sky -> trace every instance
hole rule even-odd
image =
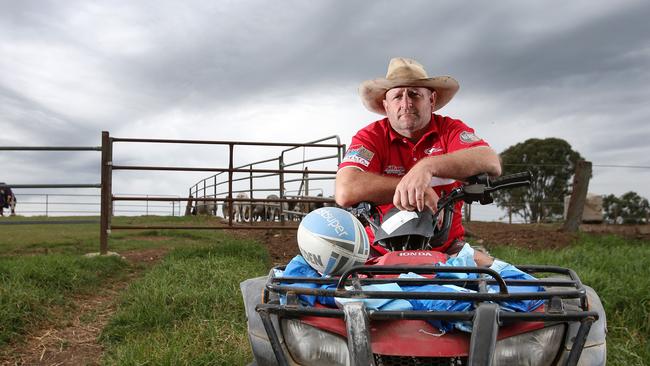
[[[450,75],[459,81],[461,88],[452,101],[437,113],[464,120],[498,152],[529,138],[560,137],[594,165],[590,193],[619,195],[631,190],[650,198],[650,129],[646,126],[650,116],[650,3],[646,1],[531,1],[467,2],[435,1],[266,1],[16,1],[0,0],[0,146],[100,146],[102,130],[115,137],[282,142],[303,143],[336,134],[346,145],[357,130],[382,116],[365,110],[357,94],[361,81],[383,77],[390,59],[399,56],[417,59],[431,76]],[[0,181],[16,184],[43,183],[99,183],[99,154],[95,152],[0,152]],[[115,164],[182,166],[227,166],[227,149],[184,145],[116,144]],[[212,173],[115,172],[113,194],[187,195],[189,186]],[[278,149],[239,149],[235,162],[240,165],[276,156]],[[325,195],[332,194],[333,182],[321,182]],[[75,190],[69,194],[98,194],[97,190]],[[35,191],[20,190],[26,202]]]

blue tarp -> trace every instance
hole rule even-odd
[[[309,306],[314,306],[316,301],[326,306],[335,307],[349,301],[363,301],[369,309],[394,310],[456,311],[468,311],[474,307],[474,303],[470,301],[453,300],[397,299],[355,299],[318,296],[299,295],[299,299]],[[438,292],[474,292],[473,290],[451,285],[400,286],[395,283],[362,286],[363,290],[372,291]],[[285,277],[302,277],[321,278],[322,276],[307,263],[302,256],[298,255],[289,262],[283,273],[276,274]],[[530,280],[535,278],[512,265],[496,259],[490,268],[496,271],[506,280]],[[512,300],[499,302],[502,309],[510,311],[529,312],[534,310],[543,304],[543,300]],[[437,263],[441,266],[476,266],[473,258],[474,250],[467,243],[455,258],[450,258],[446,263]],[[466,331],[471,331],[469,324],[457,322],[448,322],[431,320],[431,324],[445,333],[454,327]],[[508,286],[508,291],[512,293],[545,291],[541,286]],[[336,285],[321,285],[309,283],[282,283],[290,286],[310,288],[334,289]],[[438,273],[439,278],[476,278],[476,274],[458,273]],[[491,293],[497,293],[500,288],[496,285],[490,285],[487,291]],[[400,278],[414,278],[422,276],[411,273],[400,275]],[[284,304],[286,299],[282,295],[280,303]]]

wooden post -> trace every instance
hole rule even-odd
[[[508,223],[511,224],[512,224],[512,205],[513,204],[509,203],[508,208]]]
[[[566,221],[564,223],[563,230],[569,232],[577,232],[582,219],[588,188],[589,180],[591,176],[592,168],[592,163],[581,159],[577,164],[573,182],[573,187],[568,209]]]
[[[112,168],[112,141],[107,131],[103,131],[102,134],[101,171],[101,202],[100,233],[100,255],[106,255],[108,251],[108,236],[110,233],[110,228],[112,208]]]

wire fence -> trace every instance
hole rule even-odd
[[[44,216],[48,217],[65,216],[98,216],[101,212],[101,194],[70,194],[48,193],[21,193],[19,188],[13,190],[18,202],[16,214],[26,216]],[[182,216],[182,203],[176,201],[168,202],[160,202],[152,199],[161,197],[172,198],[179,198],[179,195],[160,195],[132,194],[119,194],[123,196],[138,196],[151,197],[152,201],[122,202],[116,203],[113,207],[113,215],[128,216],[156,215],[161,216]]]

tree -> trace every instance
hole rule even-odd
[[[650,205],[647,199],[642,197],[635,192],[630,191],[617,198],[614,194],[607,195],[603,199],[603,207],[605,214],[605,218],[609,221],[614,222],[634,224],[639,223],[644,223],[650,215]]]
[[[563,197],[567,194],[577,161],[582,159],[581,155],[572,149],[569,143],[559,138],[551,138],[541,139],[533,138],[509,147],[500,154],[503,166],[503,174],[509,174],[528,170],[532,175],[531,186],[514,189],[497,191],[494,196],[497,206],[509,210],[513,214],[521,216],[526,222],[537,222],[561,217],[563,213]]]

